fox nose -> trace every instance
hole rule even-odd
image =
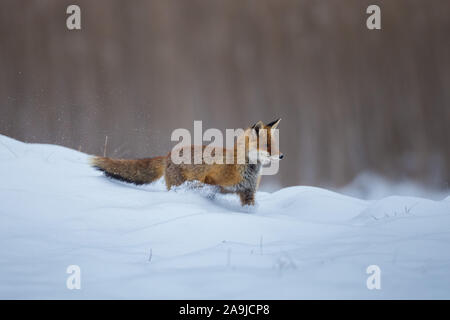
[[[284,155],[282,154],[280,154],[279,157],[280,160],[284,158]]]

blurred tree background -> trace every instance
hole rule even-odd
[[[285,155],[278,176],[263,178],[270,183],[278,182],[282,185],[310,184],[324,186],[340,186],[349,182],[360,172],[370,170],[394,179],[411,178],[433,187],[447,188],[450,174],[450,0],[342,1],[292,0],[79,0],[2,0],[0,4],[0,133],[23,141],[59,144],[93,154],[102,154],[106,135],[108,139],[107,155],[115,157],[143,157],[167,153],[174,144],[169,136],[175,128],[193,129],[193,120],[203,120],[203,128],[237,128],[249,125],[259,120],[269,121],[281,116],[280,132],[281,150]],[[82,31],[69,31],[66,27],[66,7],[71,4],[80,5],[82,14]],[[371,3],[381,6],[382,30],[368,30],[366,9]]]

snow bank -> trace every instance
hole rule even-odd
[[[450,298],[450,196],[440,202],[415,197],[393,196],[374,201],[365,201],[314,187],[289,187],[273,193],[257,192],[257,207],[249,212],[241,208],[237,197],[230,195],[209,199],[207,188],[200,192],[182,188],[167,193],[161,181],[147,187],[137,187],[108,180],[87,165],[87,155],[59,146],[22,143],[0,135],[0,298],[57,298],[64,299],[97,298],[195,299],[318,298]],[[81,269],[81,290],[69,290],[66,286],[68,265],[78,265]],[[368,265],[378,265],[381,270],[381,290],[367,290]]]
[[[355,177],[355,179],[349,184],[336,190],[339,192],[354,197],[371,200],[378,200],[389,196],[393,194],[397,195],[421,197],[436,200],[440,200],[446,197],[450,192],[450,190],[447,185],[447,190],[443,190],[428,188],[414,181],[407,179],[400,181],[394,181],[370,171],[364,171]]]

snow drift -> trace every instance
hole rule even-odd
[[[107,179],[87,165],[88,155],[59,146],[22,143],[0,135],[0,299],[18,299],[142,298],[149,299],[217,299],[382,298],[450,298],[450,197],[437,201],[414,197],[393,196],[374,201],[365,201],[314,187],[290,187],[271,193],[257,192],[257,207],[249,212],[241,208],[237,196],[221,194],[212,201],[208,196],[208,188],[200,192],[181,188],[167,193],[162,182],[144,187],[136,187]],[[66,286],[68,265],[78,265],[81,270],[81,290],[69,290]],[[368,290],[366,268],[375,264],[381,269],[381,290]]]

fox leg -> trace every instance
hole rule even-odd
[[[221,186],[219,186],[218,191],[222,194],[228,194],[235,193],[235,191],[231,190],[227,190],[227,189]]]
[[[206,184],[212,185],[216,185],[216,183],[214,179],[209,176],[207,176],[203,179],[203,183]]]
[[[238,193],[240,197],[241,203],[242,206],[247,205],[254,205],[255,203],[255,195],[254,191],[249,190],[239,191]]]
[[[226,189],[219,185],[218,185],[216,181],[211,177],[210,176],[206,176],[204,179],[204,184],[206,184],[212,187],[214,187],[213,188],[212,192],[208,194],[208,198],[213,199],[215,199],[218,192],[219,193],[226,193]]]
[[[177,167],[171,163],[167,165],[164,176],[166,184],[167,190],[170,190],[172,186],[178,186],[184,183],[186,180],[182,174],[181,170]]]

